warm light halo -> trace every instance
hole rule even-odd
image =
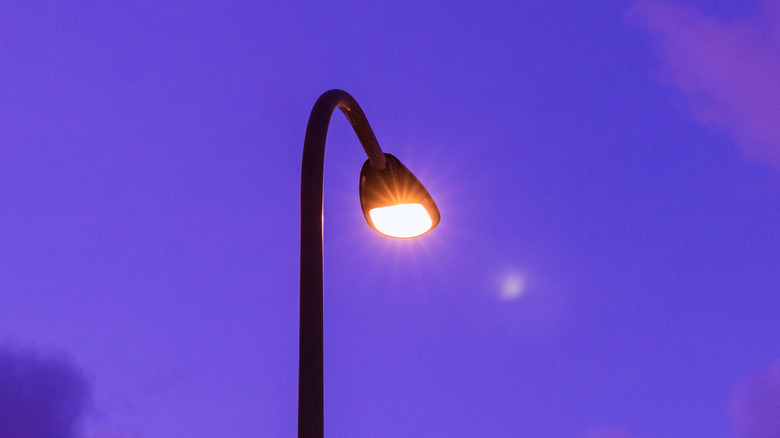
[[[397,238],[410,238],[420,236],[430,230],[433,225],[433,221],[427,211],[422,204],[416,203],[406,203],[374,208],[369,211],[369,215],[376,230],[385,235]]]
[[[371,165],[370,160],[366,161],[361,170],[359,188],[360,203],[365,219],[371,227],[380,233],[389,237],[404,238],[416,237],[425,234],[437,226],[440,220],[440,213],[431,196],[417,178],[393,155],[385,153],[386,165],[384,169],[378,170]],[[384,215],[388,212],[393,211],[393,219],[377,216],[379,221],[385,221],[388,225],[380,224],[378,227],[370,212],[374,210],[391,207],[387,210],[377,210],[376,215]],[[408,223],[414,220],[414,224],[403,226],[408,229],[396,230],[395,222]],[[419,219],[404,218],[399,220],[397,212],[403,212],[403,216],[415,217]],[[401,210],[395,210],[396,206],[413,204],[415,207],[401,207]],[[383,225],[385,229],[379,229]]]

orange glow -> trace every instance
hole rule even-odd
[[[409,238],[418,236],[423,234],[430,230],[433,224],[431,217],[423,206],[423,205],[416,203],[401,204],[371,209],[369,214],[376,230],[385,235],[398,238]]]

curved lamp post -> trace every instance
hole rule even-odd
[[[323,174],[324,152],[328,126],[333,111],[338,108],[343,112],[354,129],[368,157],[361,171],[359,191],[362,210],[369,225],[379,232],[390,237],[407,238],[419,236],[433,229],[440,221],[440,214],[429,193],[407,168],[394,156],[383,153],[361,108],[349,94],[341,90],[330,90],[321,95],[314,105],[308,122],[303,149],[301,191],[300,319],[299,362],[298,438],[320,438],[324,437],[323,390],[323,265],[322,259],[323,225]]]

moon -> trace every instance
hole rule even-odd
[[[525,277],[519,274],[515,274],[513,273],[506,276],[502,282],[501,287],[501,297],[506,300],[514,300],[524,293],[526,285],[526,281]]]

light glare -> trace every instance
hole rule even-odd
[[[415,237],[423,234],[429,230],[433,224],[431,217],[422,205],[417,203],[412,203],[408,204],[400,204],[370,209],[369,214],[376,229],[381,233],[392,237],[403,238]]]

